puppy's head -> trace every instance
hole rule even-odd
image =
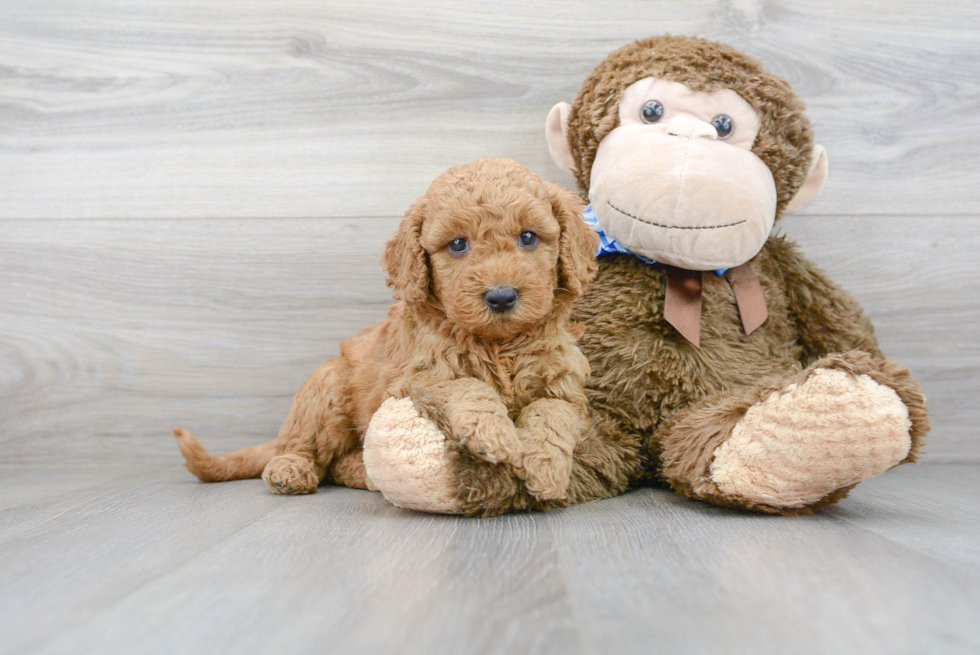
[[[448,169],[409,209],[398,230],[386,246],[384,264],[397,297],[411,306],[431,308],[444,314],[458,326],[483,338],[508,339],[543,321],[582,294],[596,273],[595,252],[597,237],[579,217],[584,204],[577,196],[543,180],[510,159],[482,159]]]

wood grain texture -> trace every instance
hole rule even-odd
[[[392,299],[378,263],[384,240],[399,220],[393,218],[261,220],[0,221],[0,451],[6,461],[180,460],[168,428],[177,424],[196,432],[208,446],[220,451],[274,438],[303,379],[323,360],[337,353],[340,341],[383,317]],[[980,274],[974,248],[980,239],[980,222],[968,217],[936,217],[927,223],[912,217],[807,217],[788,217],[777,227],[798,241],[808,255],[857,296],[875,322],[885,353],[912,369],[930,397],[934,430],[927,443],[927,457],[936,461],[980,461],[980,442],[975,438],[980,415],[975,399],[980,393]]]
[[[383,241],[399,220],[395,219],[244,221],[0,221],[0,363],[0,434],[5,456],[88,458],[171,454],[174,445],[166,433],[171,425],[183,425],[203,435],[273,439],[302,380],[323,360],[337,353],[340,341],[385,316],[392,299],[379,264]]]
[[[791,518],[748,515],[711,507],[662,490],[641,489],[614,499],[541,514],[519,514],[483,520],[420,514],[394,508],[377,493],[327,487],[307,497],[273,497],[258,480],[204,486],[177,466],[105,465],[0,465],[5,490],[0,516],[0,653],[212,653],[216,652],[497,653],[889,653],[973,653],[980,647],[980,632],[974,619],[980,608],[980,502],[976,465],[907,465],[860,486],[848,500],[816,516]]]
[[[0,218],[155,218],[396,216],[445,167],[486,155],[511,156],[552,179],[567,182],[550,163],[542,135],[544,116],[555,102],[572,99],[586,73],[611,50],[635,38],[666,32],[713,37],[760,56],[771,69],[790,78],[809,105],[819,138],[828,148],[833,174],[813,213],[896,215],[975,213],[980,197],[977,175],[980,149],[980,53],[975,46],[980,5],[966,0],[926,4],[915,0],[775,3],[758,0],[696,0],[689,2],[500,2],[478,5],[457,1],[313,2],[309,0],[184,0],[162,4],[154,0],[7,0],[0,9]]]

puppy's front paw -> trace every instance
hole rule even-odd
[[[295,454],[287,454],[275,457],[267,464],[263,472],[262,477],[267,483],[273,493],[291,495],[313,493],[319,484],[319,477],[316,472],[312,461]]]
[[[472,414],[463,421],[456,421],[454,435],[468,451],[482,460],[492,463],[508,462],[515,463],[519,460],[522,452],[514,423],[505,415],[481,412]]]
[[[553,444],[531,430],[524,430],[519,434],[525,449],[520,468],[528,491],[540,500],[556,500],[566,497],[570,483],[573,459],[571,449]]]

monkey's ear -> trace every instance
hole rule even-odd
[[[567,123],[571,105],[565,102],[560,102],[551,109],[547,117],[545,129],[549,150],[553,160],[560,169],[570,174],[575,175],[575,163],[567,140]]]
[[[795,213],[805,208],[818,196],[826,181],[828,174],[828,160],[826,151],[822,145],[814,144],[811,166],[804,183],[787,205],[783,214],[790,214]]]
[[[582,220],[581,213],[585,208],[585,202],[576,195],[553,183],[543,182],[550,197],[553,214],[558,221],[561,229],[559,249],[559,274],[558,285],[572,299],[580,297],[595,277],[597,271],[596,252],[598,244],[598,235]]]
[[[418,304],[428,301],[430,290],[430,277],[427,256],[421,244],[421,232],[427,205],[427,201],[424,196],[417,199],[413,205],[408,209],[395,234],[390,237],[386,244],[382,260],[383,267],[388,273],[387,284],[394,289],[394,297],[410,304]]]

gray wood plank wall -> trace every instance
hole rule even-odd
[[[548,179],[572,185],[550,162],[543,136],[543,118],[554,102],[572,99],[584,76],[607,52],[633,39],[663,32],[697,34],[739,46],[789,78],[808,103],[819,140],[830,152],[831,176],[822,196],[804,213],[778,226],[866,305],[888,355],[912,367],[931,397],[934,429],[926,454],[931,461],[980,461],[976,426],[980,421],[980,261],[980,4],[970,0],[935,3],[901,0],[775,2],[702,0],[686,2],[345,2],[298,0],[6,0],[0,4],[0,458],[9,461],[178,460],[168,427],[182,423],[219,450],[273,437],[304,375],[336,350],[340,340],[383,316],[390,299],[378,262],[383,241],[407,206],[445,167],[486,155],[515,157]]]

